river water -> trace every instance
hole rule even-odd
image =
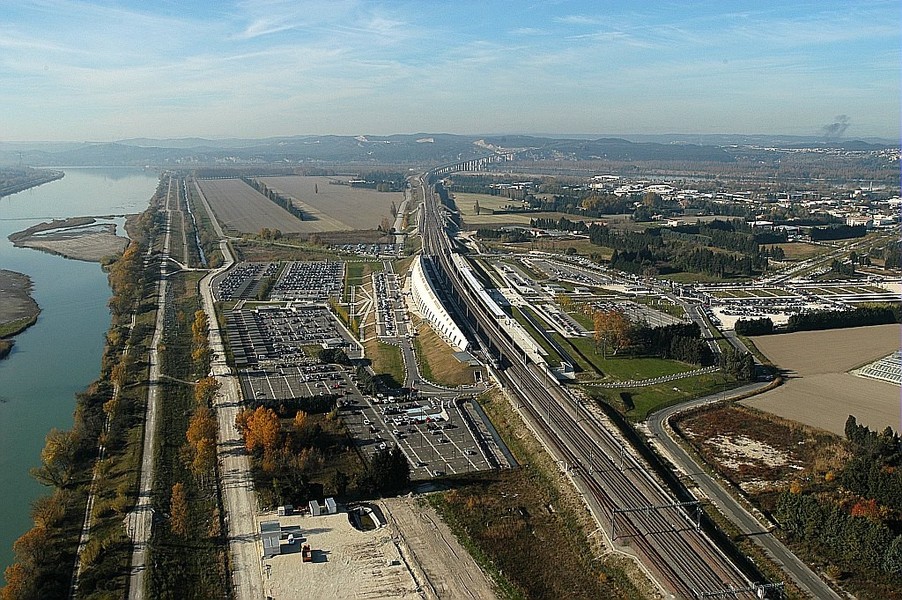
[[[158,173],[126,168],[97,168],[92,169],[64,169],[65,178],[0,199],[0,268],[28,274],[33,282],[32,294],[42,311],[36,324],[15,338],[15,345],[10,355],[0,362],[0,585],[4,584],[3,571],[14,560],[13,542],[31,527],[30,504],[37,497],[49,492],[29,475],[29,469],[37,466],[46,433],[52,428],[71,428],[76,394],[98,377],[105,333],[111,323],[107,303],[111,295],[106,276],[98,264],[65,259],[32,249],[14,247],[6,238],[10,234],[51,218],[120,215],[143,212],[157,187]]]

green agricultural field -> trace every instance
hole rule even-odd
[[[487,214],[484,212],[479,215],[475,215],[471,210],[467,212],[462,211],[462,218],[468,229],[475,229],[481,227],[512,225],[529,226],[532,219],[551,219],[558,220],[563,217],[574,220],[574,215],[556,212],[531,212],[496,214]]]
[[[570,247],[575,250],[577,255],[609,261],[614,249],[593,244],[586,239],[574,239],[556,240],[552,238],[539,238],[529,242],[504,244],[504,248],[511,251],[527,252],[531,250],[538,250],[546,252],[565,254]],[[572,221],[573,215],[569,215]]]

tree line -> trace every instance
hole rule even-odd
[[[714,364],[714,356],[707,344],[701,337],[701,330],[696,323],[681,323],[652,328],[646,323],[632,323],[620,309],[594,311],[593,315],[594,337],[597,352],[600,349],[605,359],[609,350],[614,356],[619,352],[639,356],[652,356],[706,366]]]
[[[693,241],[667,238],[668,234],[662,234],[662,228],[647,228],[642,232],[616,232],[605,225],[593,224],[588,227],[589,241],[594,244],[614,249],[610,262],[612,268],[639,275],[656,275],[682,271],[705,273],[719,278],[740,277],[749,277],[764,271],[767,266],[767,258],[757,245],[754,254],[736,254],[729,252],[716,252]]]
[[[291,198],[283,195],[270,188],[264,183],[256,179],[248,177],[242,177],[241,180],[248,184],[267,198],[300,220],[307,220],[308,218],[305,212],[292,203]]]
[[[837,240],[864,237],[867,232],[866,226],[851,226],[842,224],[825,227],[812,227],[809,233],[810,239],[814,241]]]
[[[848,310],[817,310],[794,314],[790,316],[786,325],[781,328],[776,327],[771,318],[767,317],[752,319],[739,319],[734,327],[737,334],[750,336],[789,332],[822,330],[889,324],[902,322],[902,308],[898,304],[882,303],[867,303]]]

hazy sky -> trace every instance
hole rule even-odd
[[[898,137],[900,122],[900,4],[898,0],[660,2],[440,0],[383,1],[197,0],[106,2],[0,0],[0,140],[110,140],[131,137],[254,137],[303,134],[474,133],[774,133],[818,135],[841,114],[847,118],[846,137]]]

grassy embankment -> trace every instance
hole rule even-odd
[[[520,468],[472,476],[462,480],[453,490],[429,496],[429,501],[437,508],[463,545],[495,581],[501,597],[507,599],[530,598],[641,598],[650,590],[639,591],[626,574],[634,568],[618,556],[605,553],[595,535],[597,524],[588,514],[578,494],[560,474],[553,460],[533,436],[502,394],[494,392],[481,397],[480,401],[505,442],[521,464]],[[636,578],[644,586],[644,579],[640,575]]]
[[[446,386],[457,386],[474,383],[473,368],[457,360],[453,355],[453,349],[425,322],[420,324],[417,330],[418,334],[414,341],[414,347],[417,357],[420,371],[424,378],[431,382]]]
[[[383,374],[391,376],[398,385],[402,385],[405,378],[405,372],[403,360],[400,348],[396,346],[382,342],[373,336],[364,343],[365,353],[366,357],[371,360],[371,366],[375,374]]]

